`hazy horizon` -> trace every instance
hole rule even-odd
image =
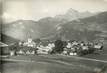
[[[2,13],[3,21],[6,22],[11,22],[17,20],[23,19],[24,20],[34,20],[36,21],[42,18],[47,17],[52,17],[56,15],[63,14],[67,12],[67,10],[71,8],[81,12],[85,11],[96,12],[103,11],[107,11],[107,0],[4,0],[3,2],[2,0],[3,6],[3,15]]]

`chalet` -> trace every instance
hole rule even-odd
[[[0,42],[0,48],[3,47],[7,47],[8,45],[4,43]]]

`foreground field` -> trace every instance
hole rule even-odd
[[[99,60],[98,61],[94,61],[90,59],[88,59],[90,60],[79,57],[68,56],[54,55],[40,55],[38,56],[31,55],[27,56],[14,56],[7,59],[4,59],[3,64],[3,73],[96,73],[97,71],[101,71],[103,67],[106,67],[107,65],[106,61],[103,62]],[[106,73],[107,73],[107,71],[103,72]]]
[[[3,70],[2,68],[2,73],[107,73],[107,46],[104,46],[104,50],[99,52],[101,53],[99,54],[91,54],[81,57],[74,56],[70,56],[54,55],[35,55],[19,56],[14,56],[7,58],[2,59],[2,64]]]

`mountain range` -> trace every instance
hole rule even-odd
[[[107,28],[106,30],[107,26],[107,12],[100,12],[102,13],[96,14],[96,15],[84,18],[71,21],[66,23],[61,26],[59,26],[63,28],[59,31],[62,31],[62,35],[60,36],[64,35],[66,35],[64,36],[68,39],[72,39],[85,40],[94,40],[100,38],[102,38],[107,39]]]
[[[71,9],[68,10],[67,13],[66,13],[62,15],[57,15],[54,17],[49,17],[43,18],[37,21],[29,20],[18,20],[7,24],[3,24],[2,34],[13,38],[19,40],[25,40],[30,37],[31,38],[35,39],[39,38],[44,39],[56,39],[60,38],[64,40],[74,39],[81,40],[94,40],[98,38],[102,38],[106,39],[107,35],[107,12],[93,13],[86,11],[88,12],[79,12],[71,8]]]

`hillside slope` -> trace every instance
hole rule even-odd
[[[61,36],[63,36],[68,39],[76,39],[81,40],[79,39],[84,40],[93,40],[97,38],[105,38],[106,40],[107,36],[107,28],[106,30],[107,26],[107,12],[103,12],[98,14],[97,15],[85,18],[72,21],[66,23],[61,25],[60,27],[63,28],[57,31],[60,32]]]

